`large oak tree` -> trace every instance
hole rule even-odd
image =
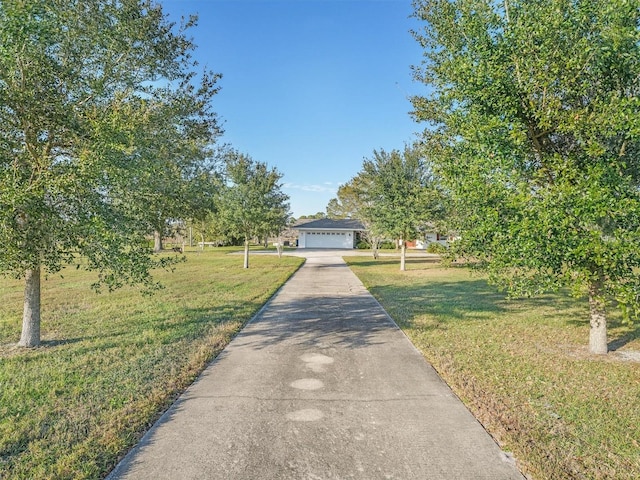
[[[638,308],[640,295],[640,189],[640,3],[636,0],[542,0],[538,1],[438,0],[416,0],[415,15],[424,25],[415,35],[424,48],[424,62],[415,70],[417,78],[429,87],[429,94],[413,98],[416,119],[431,123],[425,134],[425,144],[455,198],[460,240],[453,245],[488,271],[491,279],[515,295],[531,295],[567,286],[590,299],[590,350],[594,353],[607,353],[606,304],[615,301],[631,314]]]
[[[144,240],[149,231],[148,198],[154,194],[148,179],[156,174],[163,175],[175,152],[191,155],[184,140],[198,134],[196,151],[215,130],[208,103],[215,92],[215,75],[206,73],[198,87],[190,91],[195,63],[189,58],[194,46],[183,32],[192,20],[179,27],[168,22],[159,5],[149,0],[3,0],[0,4],[0,186],[0,273],[26,279],[23,324],[20,346],[34,346],[40,343],[40,272],[58,272],[64,265],[75,263],[100,272],[97,284],[110,288],[139,283],[151,288],[155,285],[149,270],[168,261],[153,257]],[[171,130],[170,140],[180,140],[171,146],[161,136]],[[183,102],[201,106],[180,111]]]

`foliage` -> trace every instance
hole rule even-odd
[[[632,480],[640,477],[640,327],[621,323],[619,315],[612,318],[611,335],[618,346],[615,356],[595,357],[588,354],[584,344],[589,328],[574,319],[588,314],[586,304],[564,295],[547,295],[532,299],[508,300],[487,283],[485,276],[464,268],[443,268],[422,258],[409,259],[407,273],[397,272],[394,261],[383,259],[374,264],[361,257],[347,258],[350,266],[408,336],[493,436],[498,439],[504,450],[512,452],[521,468],[537,480],[576,479],[580,478]]]
[[[441,215],[442,207],[442,198],[438,190],[433,173],[426,159],[420,156],[417,150],[407,149],[402,153],[396,150],[388,153],[383,150],[374,152],[373,157],[364,161],[361,174],[368,182],[363,192],[367,202],[364,208],[367,215],[378,230],[395,239],[414,240],[425,222]]]
[[[431,87],[430,94],[413,98],[416,119],[431,123],[424,144],[453,195],[461,240],[454,243],[458,253],[471,258],[490,273],[490,278],[514,295],[532,295],[570,285],[576,294],[590,294],[592,333],[590,343],[593,351],[606,352],[605,299],[613,299],[635,314],[640,304],[640,249],[639,155],[640,149],[640,41],[638,1],[546,0],[540,2],[457,0],[416,1],[416,15],[425,25],[415,36],[425,49],[423,66],[416,68],[416,77]]]
[[[132,179],[126,190],[117,193],[129,204],[139,206],[141,220],[148,231],[156,233],[155,251],[162,250],[161,238],[169,233],[172,224],[178,219],[192,218],[204,215],[214,209],[213,198],[221,184],[212,144],[220,133],[215,113],[211,109],[213,97],[219,90],[215,85],[218,76],[209,78],[205,75],[198,89],[186,79],[176,90],[163,88],[153,92],[157,99],[145,99],[143,106],[146,110],[146,125],[138,125],[141,131],[135,141],[135,146],[139,159],[141,174]]]
[[[269,169],[265,163],[256,162],[247,155],[231,151],[227,156],[225,166],[225,179],[227,183],[221,189],[217,204],[218,214],[223,227],[228,235],[240,237],[245,241],[245,268],[248,268],[248,251],[249,241],[253,238],[263,238],[280,232],[287,224],[289,217],[289,209],[288,198],[281,190],[280,180],[283,175],[275,168]]]
[[[317,212],[317,213],[310,215],[303,215],[298,218],[298,220],[310,220],[327,218],[327,216],[325,212]]]
[[[191,228],[196,242],[201,242],[203,247],[206,241],[219,246],[243,245],[243,240],[229,234],[221,216],[217,213],[217,206],[215,211],[209,212],[201,218],[191,219],[187,222],[187,226]]]
[[[432,242],[427,245],[426,252],[428,253],[439,254],[443,254],[447,252],[447,247],[444,245],[440,243],[436,242]]]
[[[98,284],[112,289],[125,284],[143,283],[149,289],[156,285],[149,273],[154,266],[170,264],[171,258],[152,258],[144,240],[148,230],[151,197],[162,197],[155,179],[162,178],[164,187],[186,170],[177,164],[193,165],[193,160],[202,159],[204,144],[219,132],[210,105],[218,75],[205,72],[199,87],[192,87],[194,63],[189,56],[194,47],[184,32],[195,20],[191,19],[178,29],[166,20],[159,5],[147,0],[89,0],[81,2],[7,0],[0,3],[0,186],[0,273],[20,278],[27,276],[27,289],[34,294],[39,288],[39,270],[52,273],[82,257],[88,260],[77,265],[100,271]],[[34,308],[34,316],[24,322],[39,325],[39,308]],[[28,345],[38,344],[39,338],[31,338]]]
[[[365,200],[363,209],[365,218],[369,219],[372,229],[387,237],[400,240],[402,244],[401,269],[404,270],[405,254],[404,242],[415,239],[426,223],[441,217],[444,212],[444,198],[428,162],[417,150],[406,148],[403,153],[396,150],[388,153],[383,150],[374,152],[373,157],[364,161],[361,172],[363,188],[361,194]]]
[[[348,182],[339,186],[336,197],[331,199],[328,204],[326,210],[326,217],[333,219],[355,219],[360,220],[363,215],[363,202],[364,200],[360,194],[363,190],[363,177],[356,176]]]

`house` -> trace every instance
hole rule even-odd
[[[451,239],[449,235],[442,234],[433,232],[425,232],[422,237],[410,242],[407,242],[407,248],[426,249],[430,243],[438,243],[446,247]]]
[[[338,249],[352,249],[356,246],[357,237],[364,227],[360,221],[351,219],[328,219],[324,218],[294,225],[293,228],[298,231],[298,248],[315,248]]]

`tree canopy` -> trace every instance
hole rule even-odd
[[[378,259],[378,248],[383,238],[382,233],[377,230],[372,221],[369,215],[371,206],[371,198],[367,195],[371,187],[369,178],[361,171],[346,183],[338,187],[337,196],[329,201],[326,209],[328,218],[343,219],[356,219],[363,223],[364,229],[360,234],[362,239],[370,245],[374,258]]]
[[[428,122],[424,143],[454,197],[460,240],[454,243],[460,255],[465,255],[489,272],[491,279],[514,295],[530,295],[571,285],[575,293],[589,296],[591,325],[590,348],[593,353],[607,353],[606,304],[615,300],[631,314],[639,308],[640,226],[639,168],[640,136],[640,9],[637,0],[545,0],[533,2],[506,0],[499,2],[484,0],[416,0],[415,15],[424,25],[415,35],[425,51],[422,65],[415,68],[416,78],[430,87],[427,95],[413,97],[416,120]]]
[[[361,172],[358,177],[358,192],[361,199],[363,217],[368,220],[373,231],[400,241],[402,251],[400,268],[405,271],[405,242],[416,238],[419,232],[424,230],[426,224],[441,218],[444,208],[443,197],[426,157],[421,155],[418,150],[408,147],[402,152],[395,150],[391,152],[375,151],[371,159],[365,159]]]
[[[186,79],[178,88],[163,88],[154,92],[155,98],[146,100],[147,107],[146,128],[136,140],[136,147],[140,155],[140,161],[143,173],[135,178],[135,187],[121,193],[129,197],[132,204],[141,205],[141,214],[155,238],[154,252],[162,250],[162,238],[172,221],[198,216],[199,212],[213,209],[213,196],[217,187],[218,168],[212,144],[221,132],[216,115],[212,110],[212,99],[218,93],[217,76],[205,76],[200,85],[195,85]]]
[[[264,163],[255,161],[247,155],[232,150],[226,158],[224,175],[226,183],[220,191],[217,203],[217,213],[222,226],[228,235],[236,236],[243,239],[245,248],[244,261],[244,268],[249,268],[249,244],[252,238],[261,238],[279,233],[287,224],[289,217],[288,196],[281,191],[280,181],[282,174],[275,168],[270,168]]]
[[[297,219],[299,220],[303,220],[320,219],[327,218],[327,214],[324,212],[316,212],[315,214],[307,215],[302,215]]]
[[[361,188],[362,177],[358,175],[339,187],[335,198],[330,199],[326,209],[326,217],[334,219],[361,219],[363,212],[363,199],[360,193],[365,190]]]
[[[151,256],[144,237],[149,233],[151,197],[158,196],[157,179],[181,176],[196,159],[202,158],[205,147],[219,132],[211,104],[218,75],[205,71],[200,82],[195,79],[195,64],[189,53],[195,48],[184,32],[196,19],[190,19],[179,27],[167,21],[159,5],[149,0],[88,0],[84,1],[36,0],[31,1],[3,0],[0,4],[0,210],[0,273],[26,279],[25,308],[21,345],[34,346],[40,342],[40,317],[39,296],[41,268],[52,274],[71,262],[100,272],[96,286],[105,285],[109,288],[138,283],[154,287],[149,269],[166,264],[171,260]]]

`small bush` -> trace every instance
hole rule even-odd
[[[371,246],[368,242],[364,241],[358,241],[356,245],[356,249],[370,249],[371,247]]]
[[[427,253],[439,254],[443,254],[447,252],[447,247],[442,244],[435,242],[433,242],[428,245],[426,249]]]
[[[379,249],[383,249],[388,250],[397,248],[396,247],[396,245],[392,242],[387,241],[382,243],[381,244],[379,248]]]

